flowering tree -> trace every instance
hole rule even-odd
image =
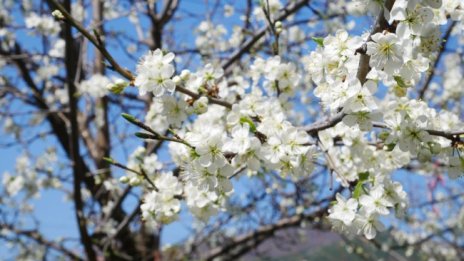
[[[292,226],[337,231],[348,246],[353,246],[355,238],[386,253],[396,261],[412,255],[428,260],[456,260],[464,258],[464,217],[462,180],[457,179],[464,171],[461,136],[464,132],[462,103],[463,61],[462,53],[464,6],[463,0],[346,0],[328,1],[293,0],[229,1],[131,0],[121,1],[77,0],[18,1],[0,0],[0,7],[0,119],[3,124],[1,149],[20,148],[15,162],[1,162],[3,187],[0,193],[0,240],[8,243],[16,257],[31,260],[61,257],[74,260],[217,259],[234,259],[259,248],[260,244]],[[41,230],[32,202],[42,191],[59,190],[74,208],[78,238],[51,238]],[[189,237],[179,245],[161,248],[160,240],[165,226],[185,219],[193,225]]]

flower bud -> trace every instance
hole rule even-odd
[[[201,114],[206,112],[208,108],[208,99],[204,96],[201,97],[195,101],[193,105],[194,109],[194,110],[197,114]]]
[[[57,10],[55,10],[52,12],[52,16],[53,16],[58,19],[64,19],[64,17],[61,11]]]
[[[180,78],[185,81],[188,80],[191,74],[189,70],[182,70],[181,75],[180,73]]]
[[[130,177],[129,184],[132,186],[139,186],[141,183],[140,179],[136,177],[132,177],[131,179]]]
[[[172,77],[174,78],[172,79],[175,84],[178,85],[182,82],[182,78],[176,75],[177,76]]]
[[[121,183],[126,184],[129,182],[129,178],[126,176],[122,176],[119,180]]]
[[[281,21],[277,21],[276,23],[275,21],[275,29],[277,33],[281,33],[283,29],[282,23]]]

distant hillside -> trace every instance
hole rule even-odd
[[[249,261],[301,261],[305,260],[312,261],[355,261],[378,260],[389,261],[398,260],[391,257],[386,253],[377,249],[372,245],[367,245],[358,240],[353,241],[356,246],[364,246],[361,255],[353,253],[348,253],[341,237],[337,234],[333,232],[312,230],[300,232],[294,229],[278,233],[278,236],[265,242],[259,246],[257,250],[249,253],[240,260]],[[414,258],[404,258],[404,260],[419,260]]]

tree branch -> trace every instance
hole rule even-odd
[[[225,260],[234,259],[254,248],[278,231],[283,229],[300,225],[304,221],[315,221],[321,219],[326,214],[329,204],[324,207],[321,207],[318,211],[308,214],[299,214],[289,217],[283,218],[273,224],[260,227],[253,232],[228,240],[228,243],[209,251],[205,257],[201,258],[203,260],[213,260],[219,257],[225,257]],[[329,202],[334,199],[337,192],[341,190],[337,190],[330,196],[313,203],[313,205],[319,206],[325,202]],[[316,227],[322,228],[324,224],[318,222]],[[232,253],[231,257],[227,258],[229,253]],[[233,253],[233,250],[238,250],[237,252]],[[343,190],[343,187],[339,188]]]
[[[433,78],[437,67],[446,47],[446,45],[453,29],[454,29],[456,23],[454,20],[448,28],[445,34],[442,39],[442,44],[439,51],[437,56],[434,62],[433,67],[431,67],[429,72],[427,75],[425,80],[423,84],[420,88],[418,93],[419,99],[423,99],[425,94],[428,89]]]
[[[75,214],[81,241],[84,247],[87,258],[91,261],[96,260],[96,254],[93,248],[93,244],[87,230],[87,223],[86,218],[84,215],[84,204],[81,192],[81,184],[84,179],[85,174],[84,169],[79,160],[80,156],[79,136],[79,128],[77,118],[78,111],[76,94],[77,92],[74,82],[77,66],[76,62],[77,60],[76,54],[73,47],[74,41],[72,34],[72,29],[71,25],[66,25],[64,28],[64,33],[63,37],[65,41],[65,61],[67,90],[70,110],[69,117],[71,127],[69,139],[70,157],[72,161],[73,177],[73,198],[75,205]],[[66,0],[64,4],[63,11],[71,10],[71,5],[70,0]]]
[[[361,55],[359,62],[357,77],[358,79],[363,85],[366,80],[367,75],[371,69],[369,65],[370,60],[370,56],[364,53],[360,53]],[[382,7],[379,14],[375,25],[368,38],[366,42],[372,41],[371,40],[371,36],[376,33],[381,32],[389,27],[389,25],[384,16],[384,11]],[[386,0],[384,9],[385,8],[389,11],[390,11],[395,1],[396,0]],[[367,46],[365,43],[362,48],[366,50]]]
[[[232,53],[230,57],[221,64],[221,67],[225,70],[229,68],[232,64],[241,58],[241,56],[248,52],[258,40],[262,38],[271,25],[267,24],[260,29],[259,29],[257,33],[251,38],[247,41],[244,44],[241,48]],[[285,7],[276,18],[274,22],[285,20],[288,17],[296,12],[303,7],[309,4],[310,0],[301,0]]]
[[[458,138],[459,136],[464,134],[464,130],[456,131],[445,131],[428,129],[424,129],[424,131],[428,132],[431,135],[436,136],[440,136],[446,138],[450,140],[454,140]],[[373,122],[373,126],[379,128],[389,129],[389,128],[385,123],[379,122]]]
[[[113,68],[113,69],[119,73],[128,80],[132,82],[134,78],[131,72],[126,69],[122,68],[115,60],[105,47],[100,44],[97,38],[90,34],[79,22],[75,20],[63,6],[55,0],[47,0],[53,7],[61,12],[65,19],[64,19],[69,25],[74,27],[92,43],[103,55]]]
[[[305,127],[304,130],[309,134],[313,136],[317,136],[317,133],[322,130],[333,127],[341,121],[345,115],[342,111],[328,119],[313,123],[309,126]],[[358,80],[362,83],[366,82],[366,77],[368,73],[371,69],[369,65],[370,57],[366,54],[361,53],[358,69],[357,76]],[[383,8],[379,14],[375,25],[370,35],[372,35],[378,32],[380,32],[389,27],[388,22],[384,19]],[[386,0],[385,7],[390,11],[395,1],[396,0]],[[371,41],[371,36],[369,36],[367,41]]]
[[[49,241],[42,236],[41,234],[34,230],[19,230],[10,225],[4,224],[0,224],[0,227],[2,230],[5,229],[12,232],[17,235],[24,236],[33,240],[39,244],[53,249],[62,253],[69,257],[71,260],[75,260],[84,261],[82,258],[70,250],[64,247],[64,246],[52,241]]]

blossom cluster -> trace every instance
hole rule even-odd
[[[461,137],[440,134],[464,129],[456,111],[438,111],[425,102],[415,89],[432,69],[442,47],[441,29],[451,21],[461,21],[464,16],[462,1],[444,0],[396,0],[390,9],[383,5],[385,1],[358,0],[349,2],[346,12],[353,15],[366,12],[380,16],[386,25],[381,29],[374,27],[372,32],[351,36],[350,26],[328,25],[329,35],[313,39],[316,46],[311,52],[295,59],[289,55],[250,55],[240,69],[220,65],[213,54],[227,52],[244,44],[245,35],[240,28],[233,28],[230,36],[225,26],[205,20],[198,25],[195,44],[205,64],[197,69],[176,71],[177,58],[173,53],[158,49],[149,52],[137,63],[133,84],[141,95],[151,94],[150,104],[142,124],[154,140],[171,141],[164,147],[174,164],[168,164],[146,146],[136,148],[130,156],[125,167],[127,171],[120,181],[131,186],[139,186],[143,194],[142,217],[148,223],[156,225],[174,222],[184,206],[199,220],[205,220],[228,208],[228,201],[234,193],[234,179],[244,176],[263,180],[266,175],[295,181],[309,177],[315,168],[323,169],[351,192],[338,194],[330,208],[328,218],[336,229],[353,234],[361,234],[370,240],[385,228],[380,219],[392,213],[401,216],[408,210],[408,197],[401,183],[392,179],[391,174],[401,168],[412,168],[417,161],[426,167],[439,166],[453,179],[464,172],[464,162],[453,142]],[[52,156],[33,165],[26,157],[19,157],[15,171],[17,175],[3,174],[7,194],[14,196],[26,188],[32,196],[40,188],[32,182],[39,174],[34,168],[46,168],[46,162],[56,160]],[[463,62],[460,54],[445,55],[444,90],[439,96],[447,101],[434,99],[434,81],[427,97],[434,103],[459,102],[459,84],[464,77],[459,65]],[[263,2],[253,10],[254,18],[260,23],[279,28],[279,36],[295,42],[305,42],[305,32],[295,27],[284,27],[282,21],[271,24],[283,8],[281,0]],[[95,74],[77,83],[78,92],[86,98],[101,98],[121,91],[129,84],[100,74]],[[39,67],[33,77],[36,83],[61,73],[53,62],[64,57],[65,41],[53,39],[48,57],[39,54],[32,59]],[[50,17],[31,13],[24,22],[30,31],[57,36],[60,24]],[[50,94],[44,98],[50,109],[62,109],[69,99],[65,89],[46,81],[42,90]],[[298,113],[319,103],[323,110],[314,112],[312,116],[325,114],[342,120],[316,131],[308,131],[305,125],[314,123],[314,119]],[[110,1],[104,4],[104,17],[112,19],[118,16],[117,5]],[[6,118],[4,129],[19,136],[20,129],[12,118]],[[79,21],[85,21],[86,11],[75,2],[72,15]],[[103,126],[102,111],[96,108],[95,121],[97,126]],[[139,27],[135,11],[131,10],[131,21]],[[103,183],[108,190],[115,189],[114,181]],[[108,203],[102,212],[110,214],[113,204]],[[235,11],[229,5],[225,11],[228,17]],[[304,206],[298,206],[297,213],[305,213]],[[275,38],[278,49],[286,46]],[[282,200],[282,206],[297,206]],[[332,11],[341,9],[330,4]],[[60,186],[58,182],[47,186]],[[265,42],[262,38],[257,45]]]
[[[317,48],[302,60],[308,76],[303,77],[298,65],[283,60],[281,56],[254,59],[247,74],[241,76],[233,72],[225,77],[223,70],[210,63],[196,72],[185,70],[175,76],[173,64],[174,55],[157,50],[146,55],[138,66],[135,84],[142,94],[152,92],[156,97],[145,119],[146,124],[161,133],[170,132],[182,142],[170,142],[169,147],[171,157],[178,169],[176,176],[169,176],[179,187],[176,193],[162,196],[163,187],[146,195],[144,210],[158,221],[172,221],[179,212],[177,197],[184,199],[192,214],[203,220],[227,208],[226,201],[234,191],[231,179],[244,173],[254,177],[257,173],[276,173],[285,178],[297,179],[311,174],[315,161],[323,159],[344,187],[351,187],[352,195],[347,199],[339,194],[328,216],[335,227],[343,231],[364,235],[371,240],[383,227],[380,218],[394,212],[401,217],[408,207],[408,197],[401,184],[391,179],[391,173],[415,160],[425,163],[441,162],[452,178],[463,171],[462,161],[450,145],[450,140],[428,131],[454,131],[464,127],[451,112],[433,110],[425,102],[405,97],[429,69],[440,46],[440,26],[446,22],[446,15],[454,11],[432,1],[400,1],[389,10],[379,4],[365,6],[372,12],[380,12],[391,26],[388,30],[352,37],[346,30],[338,30],[332,35],[316,40]],[[342,114],[342,123],[318,132],[316,141],[302,128],[296,126],[289,100],[302,93],[303,80],[310,79],[315,86],[314,94],[321,102],[323,109],[332,115]],[[156,208],[151,202],[170,201],[166,209]],[[363,73],[359,65],[367,56],[369,69]],[[200,31],[214,31],[213,26],[205,23],[200,26]],[[230,103],[230,107],[211,103],[211,98]],[[387,88],[387,93],[382,101],[378,100],[380,88]],[[198,45],[206,40],[201,37],[222,37],[220,30],[216,36],[198,36]],[[144,181],[138,177],[131,177],[132,184],[137,185]],[[155,181],[165,174],[150,176]],[[177,86],[185,91],[173,93]],[[451,18],[457,20],[461,17],[455,13]],[[200,97],[192,97],[188,92],[196,93]]]
[[[3,173],[2,178],[2,183],[5,189],[5,191],[11,198],[23,192],[23,194],[25,199],[31,198],[39,196],[39,190],[46,188],[57,188],[61,187],[61,182],[56,178],[50,178],[46,175],[39,175],[43,173],[50,175],[54,171],[53,165],[57,160],[56,152],[52,149],[48,149],[45,154],[38,157],[32,163],[31,156],[24,154],[17,158],[15,167],[14,174],[7,172]]]
[[[171,78],[173,75],[175,70],[174,67],[171,63],[175,57],[173,53],[162,54],[164,53],[158,49],[145,56],[137,67],[137,77],[134,82],[136,86],[140,87],[140,93],[144,94],[148,92],[152,92],[156,97],[163,95],[165,91],[171,92],[172,93],[175,89],[175,84]]]
[[[287,120],[286,110],[280,103],[292,96],[301,79],[293,63],[281,63],[279,56],[266,59],[257,59],[253,66],[253,84],[249,86],[241,79],[235,87],[227,88],[228,82],[224,79],[222,70],[208,64],[197,72],[184,71],[172,78],[175,83],[192,92],[215,96],[224,100],[235,102],[229,110],[215,104],[210,104],[205,96],[192,100],[188,95],[156,95],[164,92],[154,91],[156,97],[146,117],[146,124],[161,133],[171,128],[179,129],[176,135],[183,138],[184,143],[169,143],[172,158],[180,170],[179,180],[184,184],[183,196],[191,212],[199,218],[204,219],[224,209],[226,200],[234,190],[230,179],[244,170],[253,176],[260,171],[275,171],[284,177],[299,178],[313,169],[314,150],[309,135],[303,130],[298,129]],[[141,62],[135,84],[139,84],[140,94],[144,94],[147,88],[144,82],[137,79],[146,79],[158,68],[149,65],[147,61],[154,56],[150,52]],[[126,180],[135,186],[143,181],[132,174]],[[196,113],[195,121],[189,122],[188,116]],[[265,81],[262,89],[259,82]],[[157,49],[154,53],[161,53]]]
[[[180,210],[180,200],[176,197],[182,194],[182,185],[172,173],[164,173],[161,175],[157,176],[154,180],[155,189],[145,195],[144,202],[141,206],[142,218],[150,221],[152,219],[160,223],[168,223],[173,221],[177,216],[177,214]]]
[[[55,35],[59,33],[60,29],[58,22],[56,22],[53,18],[48,15],[43,15],[41,16],[36,13],[31,13],[25,20],[26,27],[29,28],[37,30],[40,33],[46,35],[51,34]]]
[[[379,220],[379,216],[388,215],[393,208],[397,214],[404,212],[407,205],[407,196],[400,183],[391,181],[388,174],[416,159],[422,163],[431,162],[439,162],[447,167],[448,174],[452,179],[464,171],[462,161],[450,146],[451,140],[431,134],[429,130],[453,131],[463,127],[455,115],[446,111],[437,112],[422,101],[406,98],[407,92],[420,81],[433,62],[431,58],[440,48],[440,25],[446,23],[446,15],[449,11],[441,7],[441,1],[396,1],[390,11],[380,6],[390,24],[396,23],[395,31],[384,31],[363,37],[365,52],[369,57],[370,70],[362,87],[357,74],[359,59],[357,53],[363,50],[363,45],[359,43],[344,46],[354,46],[347,54],[343,55],[330,36],[324,39],[323,44],[310,56],[317,57],[330,57],[321,69],[313,63],[309,63],[309,70],[317,87],[315,93],[332,113],[343,111],[346,115],[342,122],[348,126],[339,126],[319,133],[322,142],[326,145],[329,155],[333,155],[333,167],[338,174],[337,178],[345,185],[356,184],[353,194],[348,200],[338,195],[336,204],[331,208],[329,217],[335,228],[350,233],[363,234],[369,239],[375,237],[377,231],[383,231],[383,226]],[[355,127],[362,131],[369,130],[382,119],[388,130],[380,133],[375,137],[363,137]],[[389,92],[381,103],[374,96],[380,83],[389,88]],[[340,42],[357,41],[347,37],[345,32],[338,32],[338,46],[343,46]],[[333,141],[337,137],[350,147],[337,148]],[[369,145],[369,141],[379,144],[385,149],[379,150]],[[451,124],[452,119],[457,120]],[[451,19],[459,19],[455,16]]]

